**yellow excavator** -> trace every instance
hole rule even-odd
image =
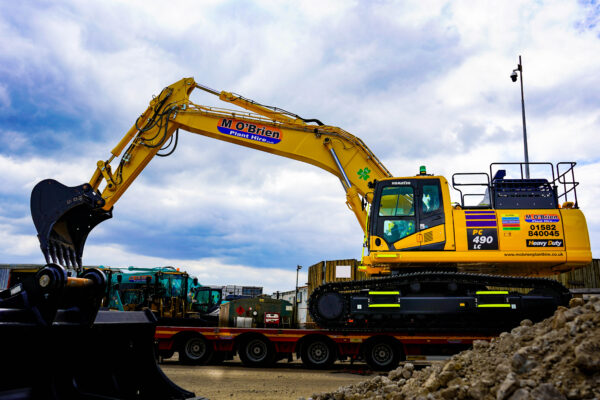
[[[273,107],[263,105],[233,93],[216,91],[185,78],[163,89],[113,149],[108,160],[98,162],[89,182],[71,188],[51,179],[39,182],[31,194],[31,209],[42,251],[48,264],[60,264],[73,271],[81,269],[84,244],[89,233],[97,224],[111,217],[114,205],[154,156],[170,156],[177,146],[179,129],[312,164],[338,177],[346,193],[346,204],[354,213],[365,234],[364,246],[368,253],[363,256],[361,268],[374,279],[332,283],[319,287],[311,297],[309,309],[315,321],[323,327],[342,329],[413,329],[417,330],[506,329],[524,318],[539,319],[551,314],[557,306],[569,302],[570,292],[555,281],[543,277],[587,265],[592,260],[586,220],[578,207],[573,163],[493,163],[487,173],[457,173],[452,176],[452,186],[461,195],[460,203],[451,203],[449,182],[443,176],[429,175],[423,166],[415,176],[394,177],[362,141],[344,130]],[[197,88],[244,109],[236,111],[193,104],[188,96]],[[547,168],[547,176],[523,177],[523,170],[532,167]],[[474,187],[485,191],[477,204],[468,205]],[[508,176],[516,168],[521,176]]]

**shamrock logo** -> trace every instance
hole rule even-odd
[[[365,169],[360,169],[357,173],[359,177],[359,179],[364,179],[365,181],[368,180],[371,170],[367,167],[363,168]]]

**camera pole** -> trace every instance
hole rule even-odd
[[[525,107],[524,102],[523,79],[523,70],[522,66],[521,55],[519,55],[519,63],[516,69],[513,70],[513,74],[511,75],[511,79],[515,82],[517,78],[516,71],[519,71],[520,79],[521,96],[522,104],[522,111],[523,131],[524,149],[525,167],[525,171],[526,179],[530,178],[528,150],[527,137],[526,128]]]

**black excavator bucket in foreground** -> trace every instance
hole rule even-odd
[[[194,394],[179,387],[166,377],[156,363],[154,335],[156,320],[151,311],[128,312],[98,311],[98,305],[106,284],[102,271],[93,269],[87,270],[77,278],[68,277],[65,268],[51,263],[38,272],[33,279],[0,292],[0,353],[2,360],[0,387],[0,399],[185,399],[194,398]]]
[[[68,268],[81,269],[83,248],[89,232],[99,223],[112,217],[112,210],[103,210],[105,202],[98,192],[94,191],[90,184],[86,183],[78,186],[69,187],[51,179],[47,179],[38,183],[31,192],[31,212],[33,221],[37,230],[41,248],[47,263],[58,263]]]

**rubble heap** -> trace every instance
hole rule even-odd
[[[332,393],[313,394],[313,400],[354,400],[365,399],[388,400],[470,399],[479,400],[531,400],[600,399],[600,298],[592,296],[589,300],[571,299],[570,308],[559,307],[553,316],[535,325],[530,320],[525,320],[510,332],[505,332],[490,341],[475,341],[472,349],[455,355],[444,363],[436,364],[416,372],[413,365],[408,363],[392,371],[386,376],[377,376],[361,383],[343,387]]]

